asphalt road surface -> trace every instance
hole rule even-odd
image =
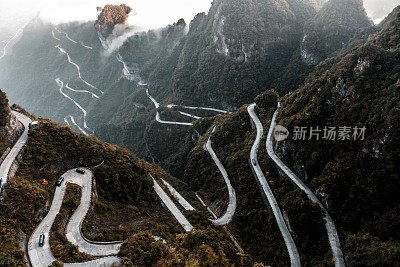
[[[185,230],[186,231],[190,231],[194,228],[193,227],[190,223],[185,217],[179,209],[174,203],[172,200],[165,192],[153,177],[154,187],[155,191],[160,198],[173,215],[178,221]]]
[[[235,191],[230,182],[227,171],[226,170],[218,158],[211,145],[211,135],[204,146],[204,150],[208,151],[218,168],[222,175],[226,184],[228,190],[229,200],[228,206],[226,211],[224,215],[221,217],[217,219],[213,220],[211,220],[214,225],[218,225],[219,226],[228,224],[232,219],[234,215],[236,208],[237,205],[236,200],[236,195]],[[216,131],[215,130],[215,126],[213,130],[212,132]]]
[[[177,190],[166,181],[163,179],[161,179],[162,181],[167,187],[171,194],[181,205],[185,210],[195,210],[195,208],[187,201],[186,200]]]
[[[263,134],[263,127],[254,110],[256,104],[253,104],[248,107],[248,112],[256,126],[257,130],[257,134],[256,139],[252,147],[250,155],[250,159],[251,165],[255,173],[265,195],[266,196],[271,207],[284,240],[288,251],[290,256],[291,266],[301,266],[300,257],[295,243],[289,231],[279,206],[269,185],[259,165],[257,157],[258,148]]]
[[[23,132],[10,151],[2,163],[0,167],[0,176],[2,179],[1,187],[7,182],[9,173],[11,167],[13,162],[16,158],[26,143],[28,139],[29,124],[33,121],[28,117],[22,114],[15,111],[11,111],[23,125],[24,126],[24,130]]]
[[[98,256],[103,255],[115,255],[119,250],[121,243],[99,245],[97,244],[92,244],[83,239],[80,229],[81,223],[89,208],[90,204],[92,177],[92,173],[87,169],[84,175],[76,173],[76,168],[67,172],[63,175],[64,179],[63,183],[57,187],[54,196],[50,210],[46,216],[36,228],[28,241],[28,253],[31,263],[34,267],[39,266],[49,266],[55,259],[52,253],[49,244],[49,235],[51,227],[56,217],[60,210],[65,193],[67,183],[74,183],[80,185],[82,188],[82,197],[80,205],[74,213],[69,222],[67,228],[67,237],[70,242],[73,238],[80,251],[89,254]],[[120,261],[119,257],[107,257],[98,260],[82,263],[67,263],[63,266],[109,266]],[[44,247],[40,247],[38,242],[41,234],[45,235]]]
[[[327,231],[331,248],[335,262],[335,267],[345,266],[345,262],[342,251],[341,252],[339,237],[333,220],[329,214],[325,207],[312,191],[304,184],[302,180],[297,177],[282,161],[278,158],[273,149],[273,131],[276,125],[276,119],[278,111],[280,104],[278,104],[278,108],[275,112],[273,116],[267,139],[266,144],[267,151],[269,156],[273,159],[276,164],[296,185],[302,190],[306,193],[309,198],[313,203],[317,203],[321,209],[324,215],[325,224]]]

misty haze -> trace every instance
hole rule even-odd
[[[292,266],[400,266],[400,261],[400,51],[400,0],[142,0],[70,0],[1,0],[0,37],[0,266]]]

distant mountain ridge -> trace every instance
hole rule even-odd
[[[77,105],[60,93],[60,88],[55,80],[59,78],[64,84],[63,92],[74,99],[85,110],[87,124],[101,139],[122,145],[144,158],[158,162],[166,160],[175,141],[159,155],[159,148],[167,144],[160,144],[159,135],[165,135],[176,141],[187,132],[187,128],[163,125],[155,121],[155,109],[142,84],[147,84],[150,94],[161,104],[160,113],[166,118],[187,122],[191,119],[182,115],[185,110],[169,109],[162,106],[169,104],[178,104],[217,108],[233,112],[242,105],[249,102],[261,92],[273,88],[282,95],[294,90],[304,83],[309,73],[313,71],[317,63],[346,49],[351,49],[350,41],[357,44],[365,39],[364,32],[375,32],[359,0],[332,0],[328,2],[295,0],[261,2],[253,0],[232,1],[220,0],[214,2],[208,14],[198,14],[190,24],[188,33],[186,22],[181,20],[159,31],[150,31],[146,33],[135,33],[125,41],[118,44],[119,35],[114,36],[117,49],[105,57],[104,44],[93,27],[93,22],[82,24],[73,23],[57,26],[61,32],[37,19],[28,26],[21,40],[13,50],[13,56],[0,62],[5,69],[0,75],[0,86],[7,89],[7,93],[13,101],[20,103],[36,114],[43,114],[59,122],[71,122],[71,115],[78,126],[82,127],[84,114]],[[57,45],[68,53],[72,61],[80,67],[81,78],[105,93],[96,98],[78,91],[83,90],[91,92],[92,88],[86,85],[78,76],[76,66],[68,62],[67,56],[56,49]],[[19,73],[19,80],[14,78],[14,73]],[[349,12],[354,12],[354,17],[348,16]],[[208,112],[205,116],[216,115]]]
[[[306,63],[316,64],[340,50],[357,32],[369,27],[373,25],[364,10],[362,0],[332,0],[328,2],[319,10],[314,18],[308,21],[304,28],[304,36],[302,42],[302,58]]]
[[[183,19],[162,29],[133,34],[125,40],[124,31],[113,36],[125,41],[105,44],[92,22],[51,25],[39,20],[31,21],[13,52],[1,61],[0,86],[5,88],[13,101],[19,102],[35,112],[71,126],[61,125],[40,117],[40,125],[32,131],[15,180],[6,188],[10,194],[0,213],[0,238],[5,245],[0,252],[0,262],[24,263],[18,241],[20,232],[30,233],[36,221],[46,213],[45,206],[61,171],[80,165],[95,166],[96,186],[92,208],[82,230],[86,235],[98,240],[128,237],[119,256],[123,257],[123,265],[168,265],[253,266],[257,261],[267,265],[286,266],[289,262],[289,255],[277,221],[253,171],[258,164],[280,208],[284,222],[299,252],[299,262],[306,266],[334,266],[335,261],[320,208],[284,174],[267,152],[266,140],[273,115],[277,110],[277,122],[291,131],[289,138],[273,145],[274,152],[316,195],[335,222],[346,264],[350,266],[395,266],[400,260],[400,210],[398,196],[400,185],[399,168],[400,90],[400,7],[396,8],[378,27],[373,26],[358,0],[331,0],[321,7],[322,1],[288,0],[284,1],[232,0],[215,0],[208,14],[198,14],[188,27]],[[156,203],[151,176],[172,180],[197,209],[186,213],[197,230],[186,234],[177,227]],[[294,139],[294,127],[312,127],[322,135],[324,127],[366,127],[364,139],[313,140],[309,131],[303,141]],[[211,226],[202,202],[218,216],[228,212],[232,191],[234,187],[236,205],[232,220],[226,228]],[[263,128],[256,161],[249,157],[258,133],[247,107],[252,101]],[[10,122],[8,100],[0,91],[0,128]],[[0,132],[0,151],[10,146],[10,140]],[[161,235],[174,250],[154,240],[152,234]],[[94,136],[78,134],[79,129],[94,129]],[[106,55],[107,44],[118,47]],[[151,233],[136,232],[138,228],[151,229]],[[215,155],[205,146],[209,139]],[[129,149],[132,153],[109,143],[116,143]],[[233,238],[245,253],[231,243]],[[225,176],[229,176],[229,189]],[[227,174],[221,172],[222,164]],[[148,163],[138,157],[154,162]]]
[[[264,127],[264,132],[268,132],[272,117],[280,100],[277,124],[286,127],[291,133],[287,139],[274,144],[274,150],[279,157],[318,197],[325,204],[337,226],[341,245],[348,266],[396,265],[399,260],[398,201],[396,192],[399,188],[399,137],[397,133],[400,128],[399,112],[399,68],[400,64],[398,34],[400,23],[400,8],[398,7],[388,17],[380,29],[360,44],[320,63],[299,89],[280,98],[272,91],[261,94],[255,100],[257,113]],[[221,116],[212,121],[204,119],[194,125],[179,144],[177,151],[161,164],[174,175],[188,183],[191,188],[208,196],[216,209],[225,210],[227,201],[223,197],[226,189],[220,179],[220,173],[203,147],[211,135],[213,147],[228,173],[237,196],[238,209],[231,224],[237,231],[239,242],[250,248],[261,259],[266,259],[271,251],[283,247],[278,236],[262,236],[263,232],[279,231],[266,228],[275,227],[275,223],[266,227],[262,222],[273,220],[270,213],[263,213],[264,204],[259,194],[259,189],[249,165],[249,153],[255,137],[255,129],[249,121],[249,116],[245,106],[230,114]],[[289,221],[304,265],[329,265],[334,263],[329,250],[328,240],[322,223],[323,219],[307,197],[299,191],[269,157],[265,151],[266,135],[261,141],[258,158],[260,167],[266,171],[265,176]],[[355,140],[352,134],[347,140],[339,140],[337,134],[335,141],[323,140],[324,127],[344,128],[366,127],[364,139]],[[294,140],[294,127],[305,127],[307,131],[304,140]],[[310,139],[310,127],[320,133],[320,139]],[[275,258],[275,264],[284,265],[287,258]],[[201,136],[200,140],[193,139],[195,133]],[[247,236],[258,236],[256,241]],[[283,249],[278,255],[283,255]]]

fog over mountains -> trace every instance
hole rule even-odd
[[[114,1],[98,1],[18,0],[0,3],[0,10],[5,10],[0,23],[0,266],[124,266],[237,266],[242,267],[299,266],[398,266],[400,261],[400,97],[400,7],[396,1],[328,0],[220,0],[189,2],[193,0],[120,2]]]
[[[374,20],[375,23],[378,23],[384,19],[390,11],[400,3],[399,0],[381,0],[383,1],[377,0],[364,0],[364,5],[368,14],[370,18]]]
[[[73,0],[69,1],[61,0],[40,0],[36,1],[24,0],[5,0],[0,2],[0,10],[7,10],[7,16],[0,17],[0,34],[8,28],[11,32],[28,19],[34,17],[39,11],[41,18],[49,20],[54,23],[93,20],[96,16],[95,6],[103,6],[106,4],[112,4],[123,3],[123,1],[117,0],[108,0],[87,1]],[[136,25],[142,27],[143,29],[158,28],[183,18],[187,21],[191,20],[195,14],[208,10],[211,5],[211,0],[203,0],[199,1],[191,0],[172,0],[168,1],[150,0],[137,0],[131,4],[135,15],[129,21],[131,25]],[[385,17],[395,6],[399,4],[399,0],[363,0],[367,13],[371,19],[377,22]],[[14,25],[8,25],[12,19]],[[7,27],[1,28],[7,22]]]

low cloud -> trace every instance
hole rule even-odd
[[[212,0],[170,0],[166,1],[154,0],[128,0],[126,1],[118,0],[36,0],[8,0],[4,1],[0,1],[0,10],[6,11],[0,18],[0,22],[13,21],[18,18],[26,18],[34,16],[40,10],[40,17],[55,24],[74,21],[85,21],[96,20],[97,16],[96,6],[102,7],[107,4],[120,4],[125,3],[133,8],[132,14],[129,16],[128,23],[141,28],[144,30],[155,29],[162,27],[177,21],[182,18],[190,22],[197,13],[208,11],[211,5]]]

